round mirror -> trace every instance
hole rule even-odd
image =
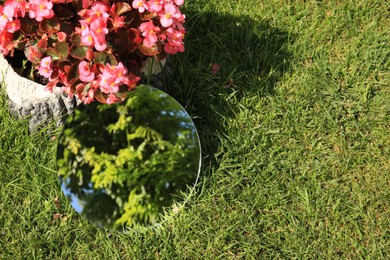
[[[189,115],[179,103],[163,91],[152,87],[143,85],[130,92],[126,100],[122,104],[108,105],[95,102],[85,106],[81,104],[67,120],[59,140],[57,151],[57,167],[61,186],[64,193],[71,203],[74,209],[84,217],[96,225],[113,230],[120,231],[139,225],[145,226],[160,223],[163,210],[170,210],[174,202],[184,203],[184,199],[192,190],[199,176],[201,155],[198,133]]]

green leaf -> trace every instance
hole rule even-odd
[[[162,136],[155,130],[151,128],[144,126],[140,126],[132,133],[127,135],[127,140],[130,141],[139,138],[149,141],[155,141],[162,140]]]
[[[70,81],[76,78],[77,76],[78,78],[78,66],[80,62],[76,62],[70,67],[67,77],[68,81]]]
[[[13,38],[14,48],[19,49],[17,50],[22,50],[24,49],[26,44],[26,40],[24,36],[21,32],[20,30],[15,32],[14,33]]]
[[[118,151],[118,154],[115,161],[116,166],[120,167],[124,165],[128,162],[138,159],[138,155],[133,146],[132,146],[125,148]]]
[[[60,27],[60,31],[65,33],[69,36],[70,36],[74,33],[76,25],[77,24],[65,22],[61,22]]]
[[[75,45],[80,45],[81,43],[81,37],[79,35],[75,34],[74,34],[71,39],[71,42]]]
[[[129,39],[131,43],[138,43],[142,41],[142,39],[140,37],[140,33],[137,29],[133,28],[130,28],[128,32],[128,39]]]
[[[120,2],[116,4],[114,12],[119,16],[123,14],[132,10],[131,6],[128,3],[124,2]]]
[[[40,57],[36,55],[32,55],[32,53],[33,53],[36,46],[37,45],[32,45],[30,46],[29,46],[24,49],[24,54],[25,52],[26,57],[29,57],[29,60],[34,63],[39,63],[41,61],[41,57]],[[38,48],[38,52],[40,52],[39,50]]]
[[[25,36],[32,36],[37,35],[38,29],[38,22],[34,19],[32,19],[25,17],[24,18],[20,18],[20,29]]]
[[[125,92],[118,92],[114,94],[116,95],[115,96],[122,102],[126,99],[127,93]]]
[[[140,16],[141,20],[146,21],[148,21],[154,18],[155,14],[154,12],[144,11],[146,12],[143,12]]]
[[[85,58],[86,56],[87,50],[90,48],[86,46],[78,46],[74,45],[76,46],[72,46],[70,50],[70,55],[75,58],[80,60]]]
[[[53,60],[59,60],[62,58],[60,57],[61,55],[57,50],[53,48],[50,48],[46,51],[46,55],[51,56]]]
[[[88,83],[84,86],[83,93],[82,91],[83,96],[86,96],[91,86],[91,85],[92,84]]]
[[[114,66],[118,64],[118,63],[114,55],[103,52],[95,52],[95,57],[94,61],[96,64],[99,63],[105,65],[108,63]]]
[[[41,38],[38,42],[38,47],[41,49],[46,49],[48,44],[48,39],[46,38]]]
[[[117,182],[117,169],[115,165],[105,158],[104,154],[101,155],[103,155],[101,159],[106,159],[105,162],[105,170],[99,174],[95,174],[91,177],[91,181],[93,184],[94,188],[98,189],[103,188],[111,188],[112,184]]]
[[[44,19],[40,22],[39,26],[39,30],[43,32],[50,33],[55,33],[59,31],[61,26],[60,25],[60,19],[56,17],[55,17],[48,19]]]
[[[68,56],[69,52],[69,48],[67,43],[63,43],[59,42],[58,44],[57,42],[55,48],[51,48],[47,49],[46,54],[52,57],[53,60],[61,60],[59,61],[65,60]]]
[[[80,147],[81,149],[81,145],[78,139],[71,137],[66,137],[66,140],[68,144],[67,148],[74,154],[77,155],[79,152]]]
[[[58,42],[55,47],[56,49],[60,54],[60,58],[61,60],[65,60],[68,57],[69,53],[69,45],[65,42]]]
[[[106,99],[108,98],[107,94],[106,94],[99,92],[100,93],[95,93],[95,99],[101,103],[104,103],[102,104],[106,103]]]
[[[154,56],[160,53],[160,52],[155,44],[152,48],[149,48],[145,46],[146,45],[141,44],[139,47],[139,51],[143,54],[147,56]]]

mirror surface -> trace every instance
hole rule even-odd
[[[122,104],[107,105],[95,102],[86,106],[80,105],[67,120],[59,140],[57,152],[57,166],[60,184],[64,193],[76,211],[93,223],[101,227],[118,231],[122,231],[135,225],[149,226],[158,223],[165,208],[169,208],[174,201],[183,202],[183,193],[188,193],[196,183],[199,175],[201,154],[198,133],[190,117],[185,110],[177,101],[161,90],[148,86],[143,85],[128,94],[127,98]]]

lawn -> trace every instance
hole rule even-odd
[[[17,120],[9,115],[4,94],[0,97],[0,259],[264,259],[312,258],[388,259],[390,254],[390,69],[390,5],[384,0],[307,1],[247,0],[188,0],[183,10],[187,17],[186,52],[173,58],[173,72],[168,80],[167,91],[185,107],[195,122],[201,139],[203,163],[199,182],[194,195],[179,213],[170,217],[160,228],[122,234],[109,232],[92,225],[73,210],[60,190],[55,169],[57,139],[61,129],[49,134],[46,130],[29,136],[27,121]],[[220,70],[213,74],[210,68],[213,63],[219,64]],[[59,205],[53,201],[59,197]]]

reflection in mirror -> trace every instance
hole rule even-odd
[[[63,191],[76,211],[89,220],[99,226],[113,230],[121,231],[136,225],[152,225],[161,221],[160,216],[164,209],[171,206],[174,201],[180,202],[183,193],[190,192],[198,178],[200,166],[200,146],[197,131],[191,119],[183,107],[171,97],[160,90],[147,86],[140,86],[128,94],[128,98],[121,104],[108,105],[95,102],[85,106],[81,106],[68,118],[58,144],[57,155],[57,165],[60,183]]]

